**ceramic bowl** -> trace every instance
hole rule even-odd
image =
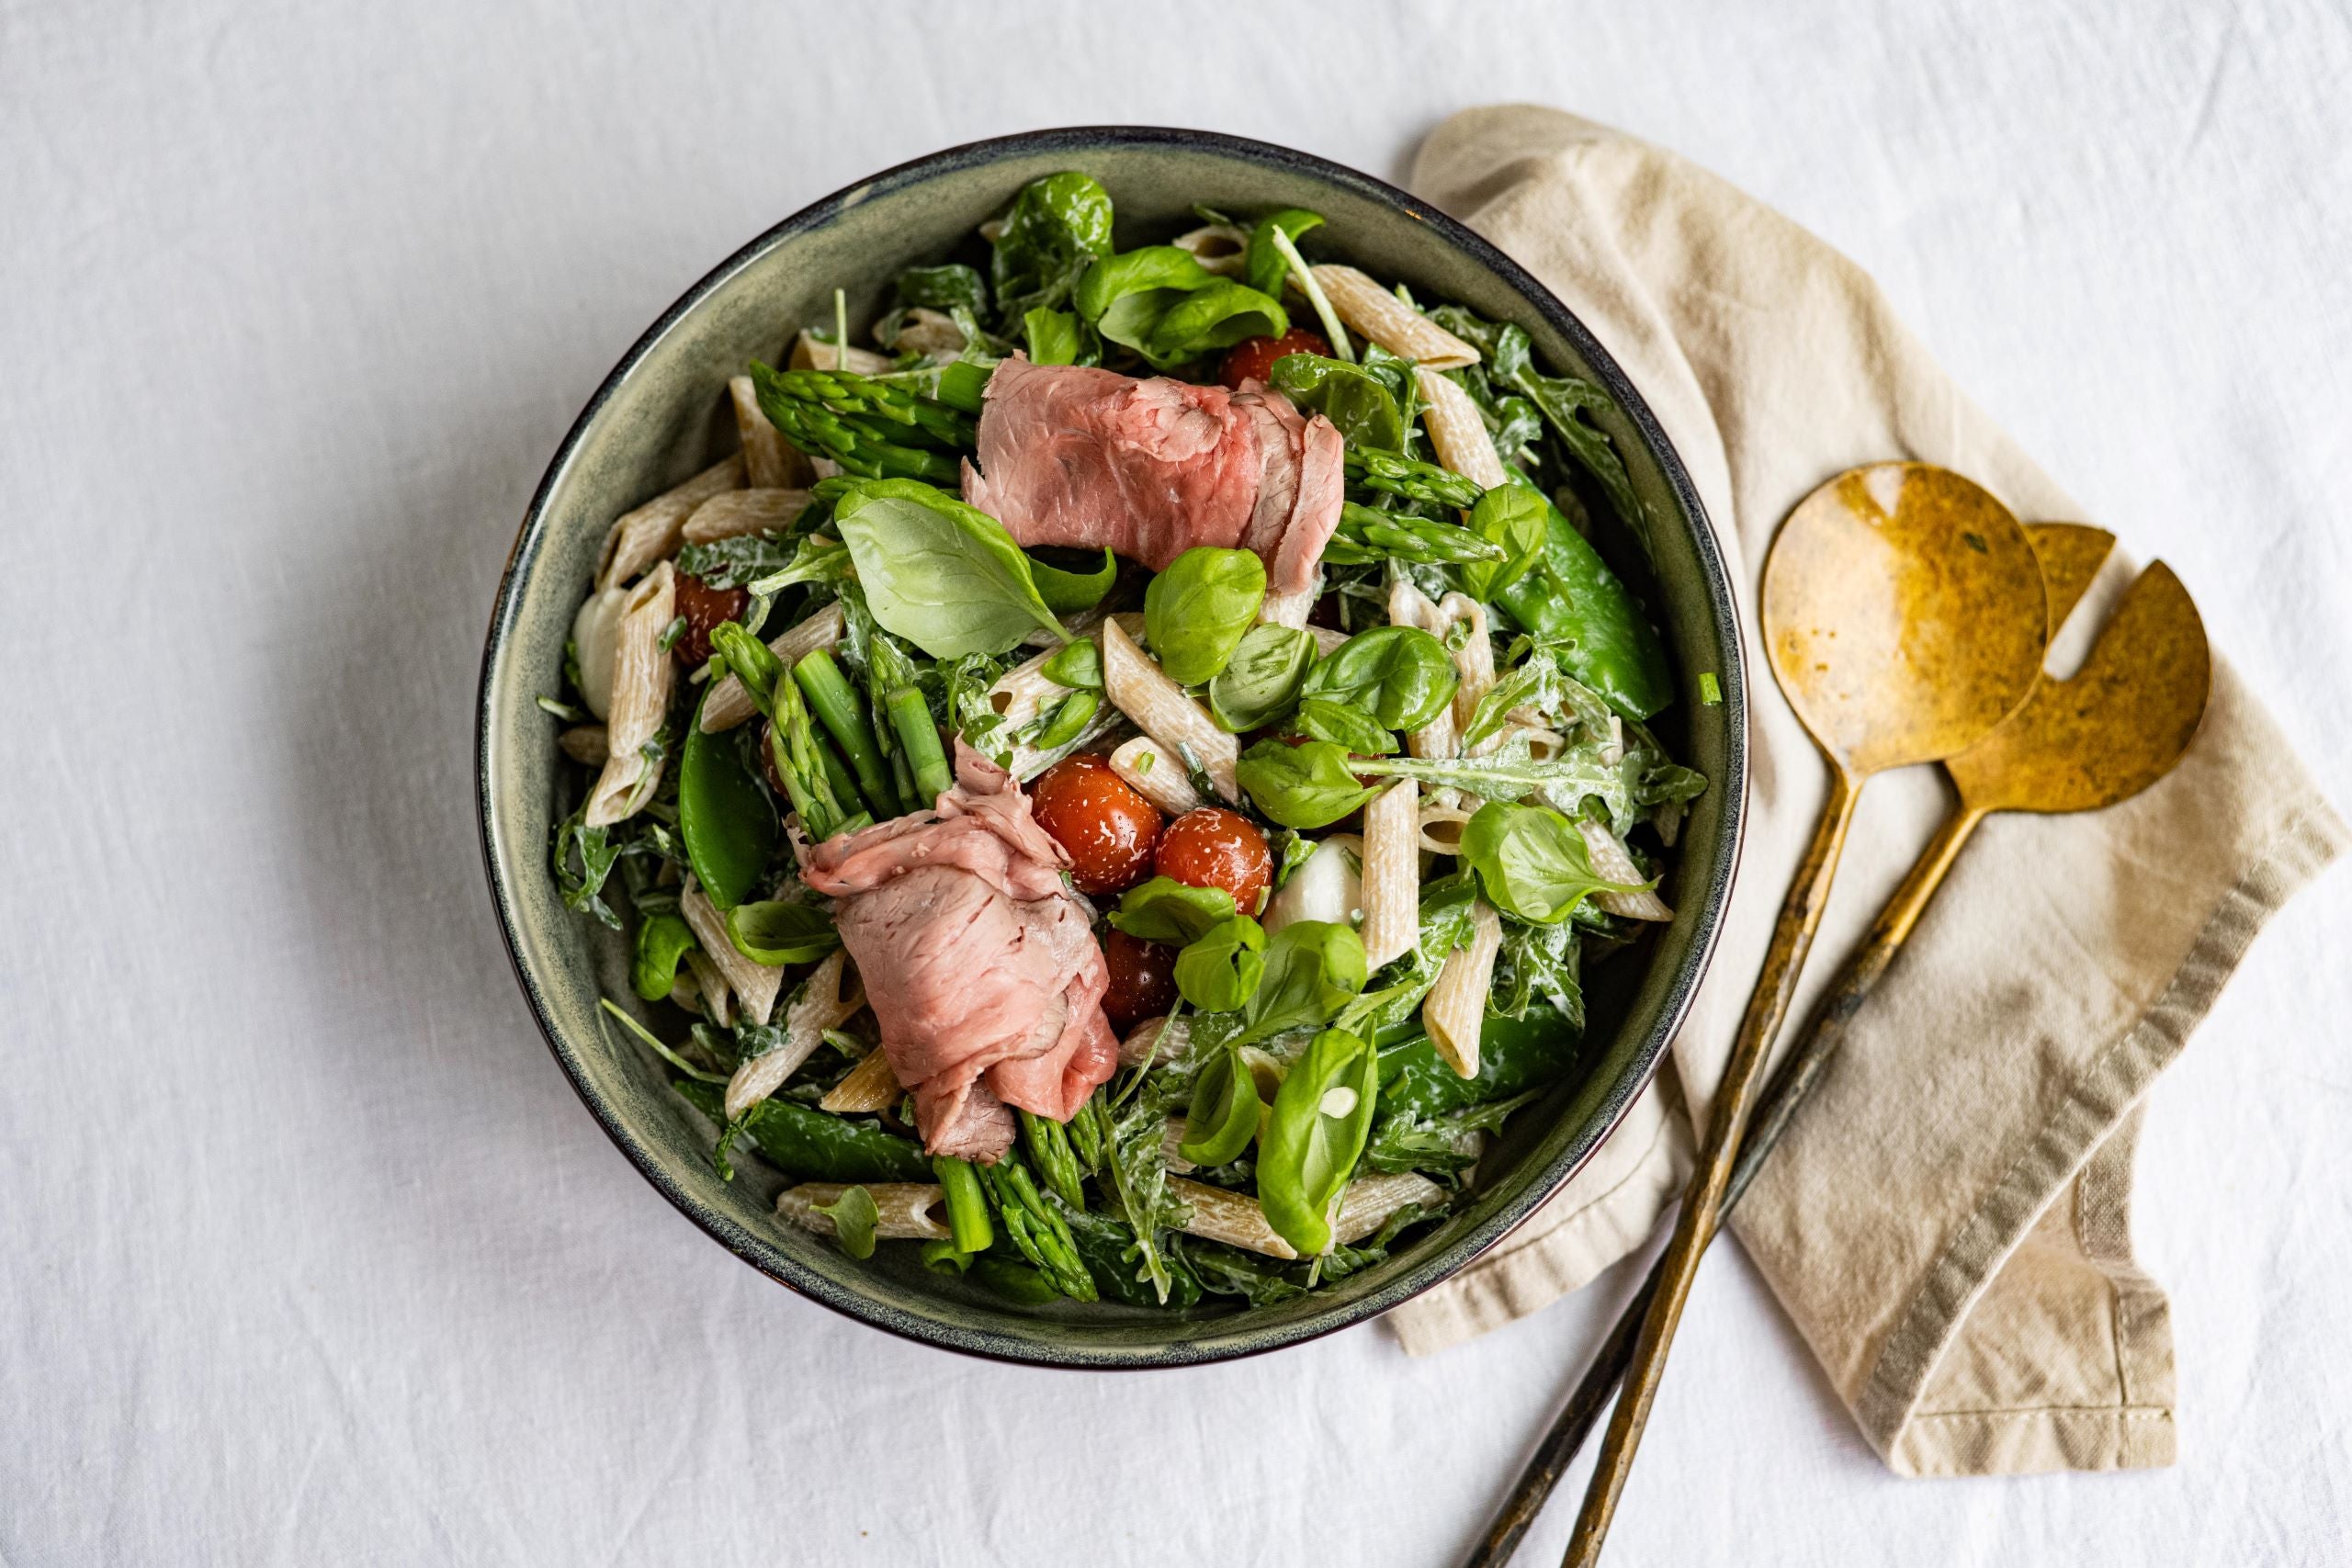
[[[557,451],[532,499],[496,595],[479,691],[477,774],[481,826],[492,898],[523,991],[558,1063],[617,1147],[668,1200],[725,1247],[784,1285],[876,1327],[951,1349],[1022,1361],[1092,1369],[1210,1362],[1294,1344],[1381,1314],[1460,1270],[1528,1216],[1586,1160],[1650,1078],[1698,987],[1729,896],[1745,794],[1745,686],[1733,596],[1698,495],[1643,399],[1589,331],[1532,276],[1445,214],[1378,180],[1307,154],[1217,134],[1141,128],[1086,128],[1013,136],[947,150],[875,175],[792,215],[723,262],[666,310],[597,389]],[[627,954],[619,939],[561,906],[547,857],[557,807],[555,725],[534,703],[558,687],[569,626],[613,517],[713,461],[733,444],[724,382],[755,356],[775,361],[797,326],[831,320],[831,289],[846,285],[856,319],[870,319],[898,270],[955,252],[1028,180],[1065,168],[1093,174],[1114,197],[1122,248],[1191,228],[1193,203],[1240,214],[1301,205],[1327,215],[1318,245],[1427,299],[1453,299],[1529,330],[1539,362],[1596,380],[1616,399],[1608,426],[1650,516],[1649,569],[1629,538],[1602,541],[1661,620],[1676,666],[1680,698],[1657,726],[1670,750],[1712,781],[1688,818],[1664,890],[1679,916],[1637,948],[1593,969],[1589,1025],[1576,1071],[1521,1115],[1484,1163],[1476,1197],[1390,1260],[1288,1303],[1255,1309],[1223,1303],[1181,1314],[1100,1304],[1015,1309],[906,1259],[862,1264],[773,1216],[775,1186],[756,1159],[741,1159],[731,1184],[714,1173],[706,1125],[672,1092],[650,1055],[599,1024],[599,994],[628,995]],[[1714,673],[1722,700],[1701,701],[1699,673]]]

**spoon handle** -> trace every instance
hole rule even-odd
[[[1671,1241],[1659,1265],[1658,1289],[1643,1323],[1623,1391],[1615,1406],[1591,1482],[1564,1558],[1564,1568],[1591,1568],[1597,1562],[1663,1372],[1666,1356],[1705,1247],[1714,1232],[1737,1150],[1755,1101],[1764,1062],[1782,1021],[1830,890],[1859,795],[1860,781],[1833,763],[1829,797],[1775,923],[1759,976],[1738,1031],[1692,1179],[1684,1196]]]
[[[1876,919],[1862,943],[1815,1005],[1803,1034],[1776,1069],[1757,1107],[1721,1200],[1719,1216],[1729,1214],[1755,1179],[1844,1039],[1846,1025],[1878,982],[1984,812],[1972,807],[1947,818]],[[1510,1561],[1566,1469],[1590,1435],[1631,1362],[1641,1325],[1658,1291],[1666,1262],[1662,1256],[1623,1311],[1566,1403],[1516,1480],[1510,1496],[1460,1568],[1498,1568]]]

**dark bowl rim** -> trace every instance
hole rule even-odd
[[[1630,379],[1578,317],[1520,265],[1460,221],[1388,182],[1312,153],[1222,132],[1153,126],[1070,126],[976,140],[901,163],[816,200],[757,235],[686,289],[631,345],[602,381],[563,437],[534,491],[500,579],[477,686],[475,778],[479,835],[487,882],[510,965],[545,1042],[584,1107],[651,1187],[727,1250],[786,1288],[857,1321],[910,1340],[986,1359],[1047,1368],[1096,1371],[1176,1368],[1239,1359],[1312,1340],[1378,1316],[1464,1270],[1543,1205],[1589,1160],[1654,1077],[1714,955],[1744,841],[1748,786],[1747,682],[1741,618],[1710,517],[1674,446]],[[1723,853],[1704,891],[1698,934],[1642,1044],[1637,1068],[1619,1080],[1584,1134],[1494,1214],[1425,1262],[1362,1298],[1234,1343],[1216,1337],[1175,1339],[1149,1348],[1068,1346],[916,1316],[835,1285],[678,1187],[611,1106],[589,1088],[524,960],[514,897],[499,867],[492,782],[494,685],[518,598],[517,588],[548,530],[547,504],[599,412],[663,337],[718,288],[787,238],[816,230],[876,194],[1018,155],[1092,151],[1105,146],[1201,148],[1272,168],[1302,173],[1405,212],[1498,276],[1575,346],[1645,442],[1693,526],[1693,544],[1721,632],[1716,651],[1731,778],[1724,801]]]

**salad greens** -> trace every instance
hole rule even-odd
[[[714,1170],[734,1181],[741,1152],[770,1177],[837,1188],[791,1210],[854,1258],[921,1263],[946,1287],[1029,1310],[1074,1302],[1121,1313],[1276,1303],[1384,1262],[1461,1204],[1503,1125],[1580,1071],[1587,966],[1638,938],[1686,809],[1707,787],[1646,726],[1677,694],[1664,641],[1638,599],[1647,516],[1611,433],[1624,423],[1602,388],[1537,366],[1526,331],[1442,303],[1425,314],[1478,351],[1478,363],[1443,372],[1475,407],[1508,477],[1490,489],[1452,469],[1424,418],[1430,371],[1342,321],[1301,251],[1344,255],[1346,236],[1306,209],[1202,217],[1233,245],[1116,244],[1111,193],[1074,170],[1032,181],[956,256],[901,269],[855,344],[845,278],[811,333],[865,368],[748,367],[759,412],[826,477],[775,526],[674,546],[675,571],[694,582],[659,637],[673,679],[626,816],[592,823],[585,805],[558,809],[549,865],[566,906],[623,935],[632,1004],[601,1010],[711,1129]],[[1010,791],[982,805],[964,746],[1033,783],[1057,758],[1083,750],[1091,788],[1146,791],[1163,809],[1198,795],[1214,872],[1149,840],[1125,879],[1057,898],[1107,949],[1108,985],[1125,986],[1119,948],[1173,989],[1154,1034],[1130,1037],[1113,1069],[1101,1025],[1061,1006],[1106,1071],[1066,1120],[988,1100],[991,1143],[923,1142],[937,1094],[906,1095],[859,960],[859,906],[818,892],[816,847],[877,824],[874,845],[932,833],[910,863],[987,881],[1006,846],[1050,837],[1077,876],[1086,832]],[[1025,549],[1004,522],[962,498],[1000,364],[1018,352],[1038,366],[1094,367],[1068,387],[1162,375],[1204,410],[1250,377],[1339,432],[1342,458],[1328,490],[1261,494],[1330,527],[1303,597],[1266,525],[1295,521],[1265,505],[1148,570],[1121,532]],[[1354,817],[1398,780],[1413,780],[1422,809],[1412,945],[1374,965],[1358,928],[1384,889]],[[1097,624],[1138,615],[1145,655],[1204,714],[1200,728],[1141,737],[1107,692]],[[1500,919],[1475,1072],[1462,1077],[1423,1030],[1423,1003],[1488,919]],[[609,680],[583,681],[579,650],[603,660],[591,603],[544,708],[574,758],[610,748]],[[1330,352],[1284,352],[1301,297]],[[1427,598],[1424,625],[1390,625],[1389,605],[1407,584]],[[897,1183],[936,1190],[929,1221],[912,1221]],[[891,911],[903,923],[942,908],[934,887]],[[1263,450],[1232,470],[1285,483]]]

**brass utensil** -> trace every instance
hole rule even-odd
[[[2170,570],[2156,562],[2132,587],[2075,676],[2063,682],[2043,676],[2022,709],[1945,766],[1956,777],[1971,777],[1959,811],[1915,866],[1819,1003],[1758,1104],[1724,1195],[1723,1213],[1736,1207],[1843,1039],[1846,1025],[1880,977],[1978,820],[1994,811],[2071,812],[2118,804],[2163,777],[2184,753],[2202,716],[2210,688],[2210,654],[2198,613]],[[1463,1568],[1498,1568],[1510,1559],[1607,1405],[1633,1354],[1634,1341],[1658,1284],[1661,1263],[1629,1302]],[[2040,559],[2052,628],[2064,626],[2113,546],[2110,534],[2080,525],[2037,524],[2025,528]]]
[[[1994,496],[1965,478],[1928,464],[1877,464],[1839,475],[1802,502],[1779,529],[1762,577],[1762,618],[1767,652],[1784,694],[1832,768],[1828,800],[1777,919],[1679,1217],[1565,1562],[1588,1568],[1597,1560],[1664,1368],[1665,1358],[1703,1249],[1711,1238],[1767,1058],[1826,904],[1862,784],[1878,772],[1950,757],[1973,745],[2027,698],[2045,653],[2048,625],[2040,566],[2021,525]]]

